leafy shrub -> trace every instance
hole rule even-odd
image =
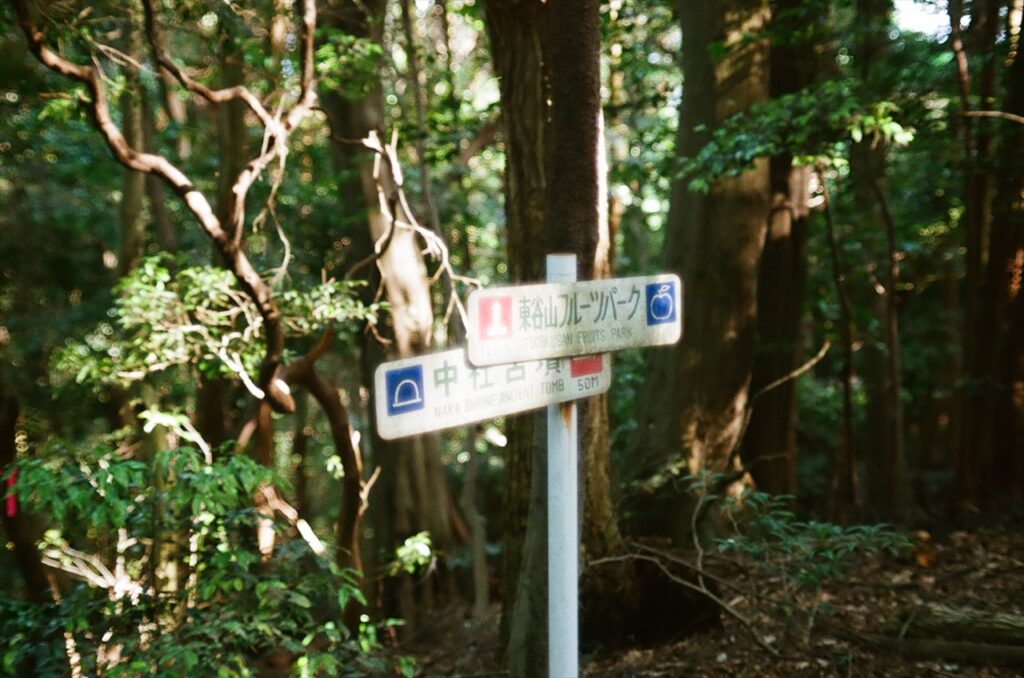
[[[724,552],[732,551],[746,556],[764,574],[782,579],[784,593],[793,593],[802,588],[819,589],[825,582],[839,580],[843,575],[844,567],[855,553],[870,553],[884,550],[895,551],[909,548],[911,543],[905,534],[888,525],[857,525],[846,527],[826,522],[798,520],[788,507],[794,498],[784,495],[774,495],[758,491],[750,491],[737,498],[730,498],[723,503],[723,511],[732,518],[738,532],[733,536],[718,540],[718,547]]]
[[[350,600],[364,602],[356,572],[338,568],[329,557],[316,556],[301,539],[279,545],[272,559],[263,563],[254,539],[257,517],[252,501],[258,486],[275,481],[272,473],[245,456],[222,455],[210,463],[202,451],[186,447],[159,453],[149,464],[134,459],[124,451],[103,445],[85,451],[54,446],[44,454],[21,462],[15,490],[24,508],[51,516],[64,530],[49,530],[40,546],[45,563],[71,574],[79,583],[53,603],[40,604],[0,599],[0,673],[19,676],[29,667],[38,675],[62,675],[74,653],[84,675],[192,675],[249,676],[266,656],[285,653],[296,675],[363,675],[387,670],[384,663],[366,652],[373,649],[369,628],[346,629],[341,614]]]
[[[184,267],[172,276],[167,255],[146,258],[117,284],[115,305],[108,313],[113,322],[102,322],[82,340],[69,342],[52,359],[52,370],[57,383],[72,378],[101,392],[112,384],[123,386],[175,366],[194,365],[201,371],[223,374],[257,374],[264,352],[260,340],[262,320],[252,301],[238,290],[232,272],[214,266]],[[373,321],[382,304],[363,305],[356,294],[363,281],[326,281],[301,289],[289,289],[279,294],[278,302],[284,327],[294,335],[311,335],[332,326],[346,339],[364,321]]]

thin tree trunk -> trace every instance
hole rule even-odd
[[[191,150],[191,143],[187,131],[188,127],[187,110],[185,102],[178,94],[179,85],[174,75],[162,66],[157,69],[158,77],[166,114],[175,128],[176,142],[176,151],[179,161],[189,158]],[[167,51],[163,44],[163,31],[155,32],[153,38],[157,44],[160,51]]]
[[[854,435],[852,393],[853,365],[853,330],[852,311],[841,268],[838,242],[832,213],[828,187],[824,175],[819,175],[825,199],[824,210],[828,235],[833,280],[840,308],[839,330],[842,355],[841,377],[843,398],[841,430],[836,452],[832,480],[833,504],[829,510],[833,520],[842,524],[850,524],[858,519],[860,502],[856,466],[856,448]]]
[[[144,224],[142,211],[145,194],[146,174],[125,167],[123,171],[122,197],[119,207],[121,231],[121,242],[118,260],[118,273],[121,278],[135,268],[143,255],[144,243]],[[126,88],[121,101],[123,131],[127,142],[134,148],[144,148],[144,130],[142,90],[136,71],[127,69]],[[127,31],[126,53],[139,60],[142,50],[141,27],[133,20]]]
[[[383,95],[380,83],[377,79],[362,97],[355,100],[329,90],[321,91],[321,99],[329,117],[334,142],[332,149],[339,180],[340,211],[348,217],[343,223],[349,226],[346,234],[351,244],[346,258],[353,263],[373,253],[374,234],[382,230],[374,185],[372,156],[352,144],[372,131],[380,131],[384,125]],[[407,513],[396,505],[397,489],[407,478],[396,465],[399,452],[378,436],[375,427],[371,427],[368,460],[381,471],[367,515],[374,532],[374,548],[368,549],[368,557],[388,562],[392,556],[394,545],[407,535],[399,522]],[[360,4],[349,2],[342,3],[324,15],[324,23],[334,29],[381,44],[385,3],[381,0]],[[386,580],[378,590],[366,589],[368,601],[378,617],[398,616],[414,619],[415,610],[403,580],[398,585]],[[373,371],[385,355],[383,347],[365,333],[360,352],[360,369],[363,385],[372,385]],[[370,388],[369,411],[373,411],[374,391]],[[371,285],[379,284],[379,278],[370,275]],[[372,300],[372,291],[363,296],[366,303]]]
[[[996,158],[995,191],[986,284],[996,349],[992,374],[993,404],[993,445],[991,466],[984,470],[986,483],[991,490],[989,504],[992,509],[1005,510],[1008,502],[1018,509],[1024,502],[1024,374],[1021,369],[1024,364],[1024,268],[1024,205],[1021,200],[1024,190],[1024,167],[1020,161],[1024,151],[1024,125],[1003,121]],[[1002,110],[1024,116],[1024,55],[1018,51],[1008,66],[1006,76],[1007,88]]]
[[[888,198],[879,180],[874,185],[885,229],[887,248],[886,284],[884,324],[885,331],[887,383],[888,390],[887,399],[891,405],[888,413],[887,424],[892,441],[893,465],[894,473],[890,476],[891,488],[888,493],[892,495],[896,516],[906,509],[906,445],[903,408],[901,397],[902,389],[902,363],[899,333],[897,295],[899,280],[899,263],[894,222],[888,204]]]
[[[312,516],[312,499],[310,493],[310,476],[308,467],[309,443],[312,431],[309,423],[308,398],[305,394],[300,394],[295,398],[296,408],[294,414],[294,424],[292,446],[292,455],[297,461],[294,474],[295,496],[295,506],[298,516],[310,522]]]
[[[219,160],[216,209],[218,218],[223,225],[229,238],[236,240],[242,234],[234,232],[233,228],[244,228],[244,224],[234,224],[231,216],[234,212],[235,197],[232,191],[236,179],[248,161],[248,145],[246,121],[246,107],[243,102],[236,100],[219,104],[215,111],[217,118],[217,143]],[[232,387],[230,380],[219,376],[200,376],[197,398],[196,427],[210,445],[216,447],[224,443],[233,428],[228,404]],[[226,36],[222,40],[220,55],[220,74],[222,87],[230,87],[244,82],[244,65],[237,45]],[[258,419],[270,426],[268,416],[260,419],[258,414]],[[263,450],[269,462],[273,452]],[[215,251],[211,256],[215,263],[219,259]],[[272,445],[272,434],[267,439]]]
[[[879,337],[867,336],[861,353],[863,362],[860,371],[868,398],[866,410],[865,444],[864,507],[872,512],[875,519],[891,519],[905,512],[905,444],[899,374],[892,371],[893,360],[898,361],[898,337],[894,336],[896,315],[889,313],[897,290],[886,284],[882,280],[866,281],[862,288],[866,302],[878,319],[878,326],[885,328]],[[877,262],[888,261],[887,226],[885,207],[886,145],[878,139],[870,138],[853,145],[850,151],[851,220],[867,234],[869,258],[866,267],[872,279],[876,270],[890,268]],[[861,28],[855,37],[855,57],[862,86],[869,96],[883,98],[888,95],[881,82],[884,60],[888,54],[892,7],[891,0],[858,0],[856,4],[856,21]]]
[[[161,180],[156,175],[146,175],[146,193],[155,229],[155,235],[156,241],[162,251],[170,253],[177,252],[177,239],[176,226],[171,218]],[[143,95],[142,103],[144,142],[146,151],[153,153],[157,152],[155,122],[150,100]]]
[[[428,219],[428,223],[435,233],[441,234],[441,224],[438,210],[431,186],[430,169],[426,160],[426,148],[425,141],[428,134],[427,109],[426,73],[421,67],[417,42],[417,21],[412,0],[402,0],[401,4],[403,29],[406,45],[406,52],[408,63],[408,79],[413,91],[417,128],[414,146],[416,150],[421,197]]]
[[[330,386],[318,375],[313,366],[305,367],[292,378],[309,392],[321,407],[327,417],[336,453],[340,456],[343,471],[341,508],[336,524],[336,561],[339,566],[362,570],[363,566],[359,541],[361,521],[365,512],[363,469],[362,459],[353,442],[350,421],[337,389]]]
[[[1019,494],[1024,486],[1024,348],[1024,293],[1018,288],[1014,303],[1009,346],[1013,347],[1010,367],[1010,381],[1009,398],[1012,411],[1013,433],[1009,449],[1017,451],[1013,464],[1015,473],[1011,474],[1017,479],[1016,489]],[[1018,493],[1018,502],[1022,501]]]
[[[145,223],[143,217],[143,204],[146,188],[146,174],[125,167],[122,198],[119,210],[121,233],[121,245],[118,264],[119,277],[124,277],[137,267],[143,254]],[[153,572],[160,592],[174,592],[180,589],[180,570],[178,563],[180,536],[176,527],[158,522],[154,531]],[[132,148],[144,148],[145,136],[142,86],[137,75],[130,71],[127,77],[128,85],[122,99],[122,125],[126,141]],[[160,425],[147,433],[142,434],[142,447],[145,456],[156,469],[156,484],[160,489],[175,481],[155,464],[157,456],[167,449],[167,430]],[[138,17],[134,17],[127,33],[126,53],[139,60],[142,52],[142,31]],[[151,386],[143,384],[141,398],[146,407],[159,407],[159,396]]]
[[[473,580],[473,620],[478,623],[484,621],[488,613],[489,607],[488,564],[487,562],[485,518],[479,511],[477,505],[477,494],[481,455],[473,448],[475,430],[470,428],[468,449],[470,457],[467,463],[461,500],[462,509],[468,521],[471,535]]]

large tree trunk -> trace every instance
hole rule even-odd
[[[611,273],[611,246],[608,227],[607,196],[607,166],[604,143],[600,69],[600,25],[597,4],[586,1],[564,8],[552,9],[550,46],[551,120],[544,223],[548,253],[570,252],[577,255],[578,279],[608,278]],[[580,448],[583,485],[581,496],[582,543],[589,556],[602,556],[618,546],[620,538],[611,498],[607,398],[602,396],[579,402]]]
[[[510,278],[514,282],[540,281],[544,256],[544,203],[546,184],[545,150],[548,136],[547,113],[548,83],[545,73],[544,44],[548,6],[539,0],[506,0],[486,3],[486,22],[495,70],[499,80],[503,110],[509,112],[501,117],[505,157],[504,196],[506,247]],[[502,614],[500,637],[503,646],[507,643],[511,616],[515,601],[526,532],[534,449],[539,445],[543,425],[538,414],[531,413],[508,418],[506,428],[508,442],[504,453],[501,574]]]
[[[751,386],[754,393],[797,368],[801,351],[801,327],[803,292],[806,275],[807,205],[810,167],[794,167],[791,154],[783,154],[770,159],[771,209],[767,236],[758,277],[758,336]],[[743,444],[742,458],[760,488],[769,492],[795,494],[797,489],[796,462],[796,383],[790,380],[766,393],[754,407]],[[779,0],[773,4],[773,32],[776,36],[771,47],[770,95],[777,98],[798,91],[813,83],[817,67],[813,55],[817,35],[813,28],[810,33],[797,33],[823,18],[801,9],[806,5],[799,0]],[[805,35],[805,39],[795,40],[791,35]]]
[[[990,507],[1005,511],[1008,500],[1019,508],[1024,500],[1024,438],[1021,433],[1024,422],[1024,374],[1021,369],[1024,358],[1024,209],[1024,162],[1024,125],[1003,120],[997,154],[996,189],[993,203],[991,232],[986,280],[986,305],[995,343],[991,384],[993,395],[993,446],[990,465],[984,469],[986,486],[992,489]],[[1018,50],[1006,73],[1007,88],[1003,110],[1014,115],[1024,115],[1024,56]]]
[[[758,161],[753,169],[737,177],[718,180],[708,194],[691,191],[684,179],[673,185],[664,252],[664,267],[681,275],[685,287],[684,336],[679,347],[651,350],[639,411],[641,418],[632,453],[640,472],[653,472],[672,464],[694,473],[704,470],[724,472],[738,440],[749,393],[756,323],[757,273],[768,223],[768,161]],[[686,85],[681,105],[677,155],[690,157],[699,151],[719,121],[768,97],[767,44],[758,36],[768,17],[767,3],[759,0],[733,0],[710,3],[680,3],[683,44],[682,66]],[[661,530],[668,521],[679,540],[689,532],[689,502],[672,500],[669,517],[660,511],[657,521]],[[721,59],[713,59],[710,46],[723,43],[728,53]]]
[[[603,146],[600,86],[600,20],[597,0],[553,3],[547,10],[551,40],[544,45],[551,86],[551,105],[544,210],[545,245],[548,252],[574,253],[577,257],[579,279],[591,279],[595,272],[595,258],[602,232],[604,243],[599,264],[602,275],[609,273],[607,225],[603,171]],[[530,511],[509,641],[510,673],[515,676],[538,675],[546,664],[547,602],[543,593],[547,588],[547,519],[543,468],[548,460],[539,444],[534,449]],[[601,524],[584,517],[584,536],[601,552],[607,550],[603,542],[618,535],[611,507],[608,471],[607,402],[602,400],[580,404],[579,418],[585,482],[584,505]],[[518,114],[506,104],[506,120]],[[544,126],[543,116],[531,120],[536,127]]]
[[[988,297],[985,262],[991,224],[992,183],[989,165],[993,154],[992,126],[989,121],[965,118],[963,124],[965,185],[964,204],[965,285],[963,347],[966,386],[961,396],[959,445],[955,469],[961,503],[974,509],[981,505],[985,492],[986,471],[992,465],[993,434],[996,397],[990,385],[996,359],[991,349],[996,340],[995,310]],[[1002,3],[998,0],[980,0],[971,4],[971,20],[968,34],[961,37],[959,25],[963,9],[963,0],[950,0],[948,7],[951,21],[951,44],[956,55],[963,113],[973,109],[971,98],[972,85],[967,54],[982,62],[977,89],[981,106],[987,107],[995,98],[997,59],[994,52]]]
[[[771,216],[758,281],[758,346],[752,374],[751,390],[755,392],[790,373],[798,366],[802,346],[801,337],[802,301],[806,269],[807,210],[806,205],[809,167],[793,168],[790,155],[771,158]],[[743,443],[743,464],[749,468],[759,488],[772,493],[796,494],[797,485],[796,462],[796,382],[789,380],[765,393],[754,408]]]

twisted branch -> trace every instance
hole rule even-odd
[[[236,179],[228,212],[231,228],[225,229],[208,200],[182,171],[161,155],[139,151],[131,146],[111,116],[103,74],[97,63],[87,66],[75,63],[51,50],[46,44],[44,32],[36,24],[25,0],[11,0],[20,27],[34,56],[49,69],[86,86],[90,99],[85,103],[89,115],[118,162],[133,171],[160,176],[186,204],[258,310],[263,322],[266,349],[258,380],[258,389],[264,393],[264,400],[279,413],[294,411],[294,401],[278,374],[284,351],[284,331],[271,288],[254,268],[242,249],[241,236],[245,219],[244,206],[246,193],[266,167],[277,157],[283,170],[287,138],[316,104],[313,56],[316,20],[315,0],[302,0],[303,25],[302,72],[299,97],[287,112],[272,116],[253,94],[242,86],[213,91],[191,78],[168,57],[158,38],[152,0],[143,0],[147,36],[157,62],[188,90],[214,103],[238,99],[244,101],[262,123],[266,131],[260,154],[248,163]]]

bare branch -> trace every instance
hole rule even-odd
[[[241,99],[266,127],[270,127],[273,122],[272,117],[256,96],[244,86],[240,85],[217,90],[213,90],[193,79],[176,64],[165,51],[163,43],[159,38],[152,0],[142,0],[146,35],[157,64],[173,75],[176,80],[186,89],[212,103],[222,103],[236,99]]]
[[[697,585],[678,576],[669,569],[660,558],[650,555],[635,553],[623,554],[625,555],[610,556],[594,560],[589,563],[590,566],[632,560],[649,562],[653,564],[671,581],[704,596],[713,602],[735,619],[745,628],[757,644],[763,649],[775,657],[779,657],[779,652],[766,641],[755,628],[753,623],[731,605],[709,590],[703,583]]]
[[[994,111],[986,110],[984,111],[965,111],[961,113],[962,116],[967,117],[983,117],[1003,119],[1011,121],[1020,124],[1024,124],[1024,116],[1002,111]]]
[[[299,517],[297,510],[280,497],[272,486],[261,485],[259,490],[266,499],[270,508],[280,513],[294,526],[316,555],[321,556],[326,553],[326,548],[306,521]]]
[[[816,355],[795,369],[770,383],[758,390],[749,400],[748,406],[752,406],[756,400],[757,400],[768,392],[782,385],[787,382],[797,378],[808,371],[821,361],[830,349],[832,344],[826,340]]]
[[[429,281],[434,284],[443,274],[448,276],[451,291],[449,303],[458,311],[464,324],[468,325],[467,312],[457,292],[457,283],[478,287],[482,285],[478,279],[456,274],[451,265],[448,248],[439,234],[419,224],[414,215],[403,189],[404,179],[397,152],[397,133],[393,131],[391,143],[383,146],[375,130],[371,130],[366,138],[362,140],[362,145],[376,154],[374,170],[374,178],[376,182],[381,213],[390,225],[388,236],[390,239],[392,229],[400,228],[412,231],[424,241],[424,254],[439,262],[439,267]],[[386,167],[391,178],[391,187],[385,186],[382,165]],[[401,207],[402,219],[394,208],[396,204]],[[451,313],[450,308],[446,314],[446,322]],[[364,264],[360,261],[357,266]]]
[[[27,39],[30,50],[49,69],[85,84],[89,92],[88,112],[119,163],[131,169],[162,177],[184,201],[213,242],[248,297],[253,301],[262,317],[266,348],[258,383],[268,403],[277,411],[290,412],[294,410],[294,401],[277,376],[284,351],[284,335],[279,311],[273,300],[271,289],[249,262],[238,242],[228,236],[208,200],[177,167],[160,155],[141,152],[130,145],[111,117],[102,74],[97,65],[85,66],[72,62],[46,47],[44,33],[35,25],[26,0],[12,0],[20,26]],[[316,14],[313,0],[304,0],[304,60],[302,90],[300,99],[290,110],[283,123],[269,115],[260,103],[257,112],[275,143],[269,143],[259,157],[249,163],[237,179],[233,191],[236,206],[231,217],[239,227],[244,220],[244,196],[261,171],[277,156],[284,154],[287,135],[315,105],[315,92],[311,66],[313,33]],[[146,0],[148,32],[152,43],[154,22],[151,3]],[[245,94],[237,93],[237,98],[245,99]],[[178,69],[179,78],[185,74]],[[174,72],[174,64],[167,67]]]
[[[729,456],[726,468],[731,466],[739,452],[741,443],[745,435],[753,413],[753,407],[756,401],[770,391],[800,376],[808,371],[824,358],[831,347],[830,341],[825,341],[817,354],[795,369],[761,388],[752,396],[748,400],[745,407],[739,435]]]
[[[468,167],[471,159],[478,153],[492,143],[498,132],[500,127],[500,114],[497,119],[491,122],[484,124],[468,142],[459,155],[456,165],[463,168]]]

